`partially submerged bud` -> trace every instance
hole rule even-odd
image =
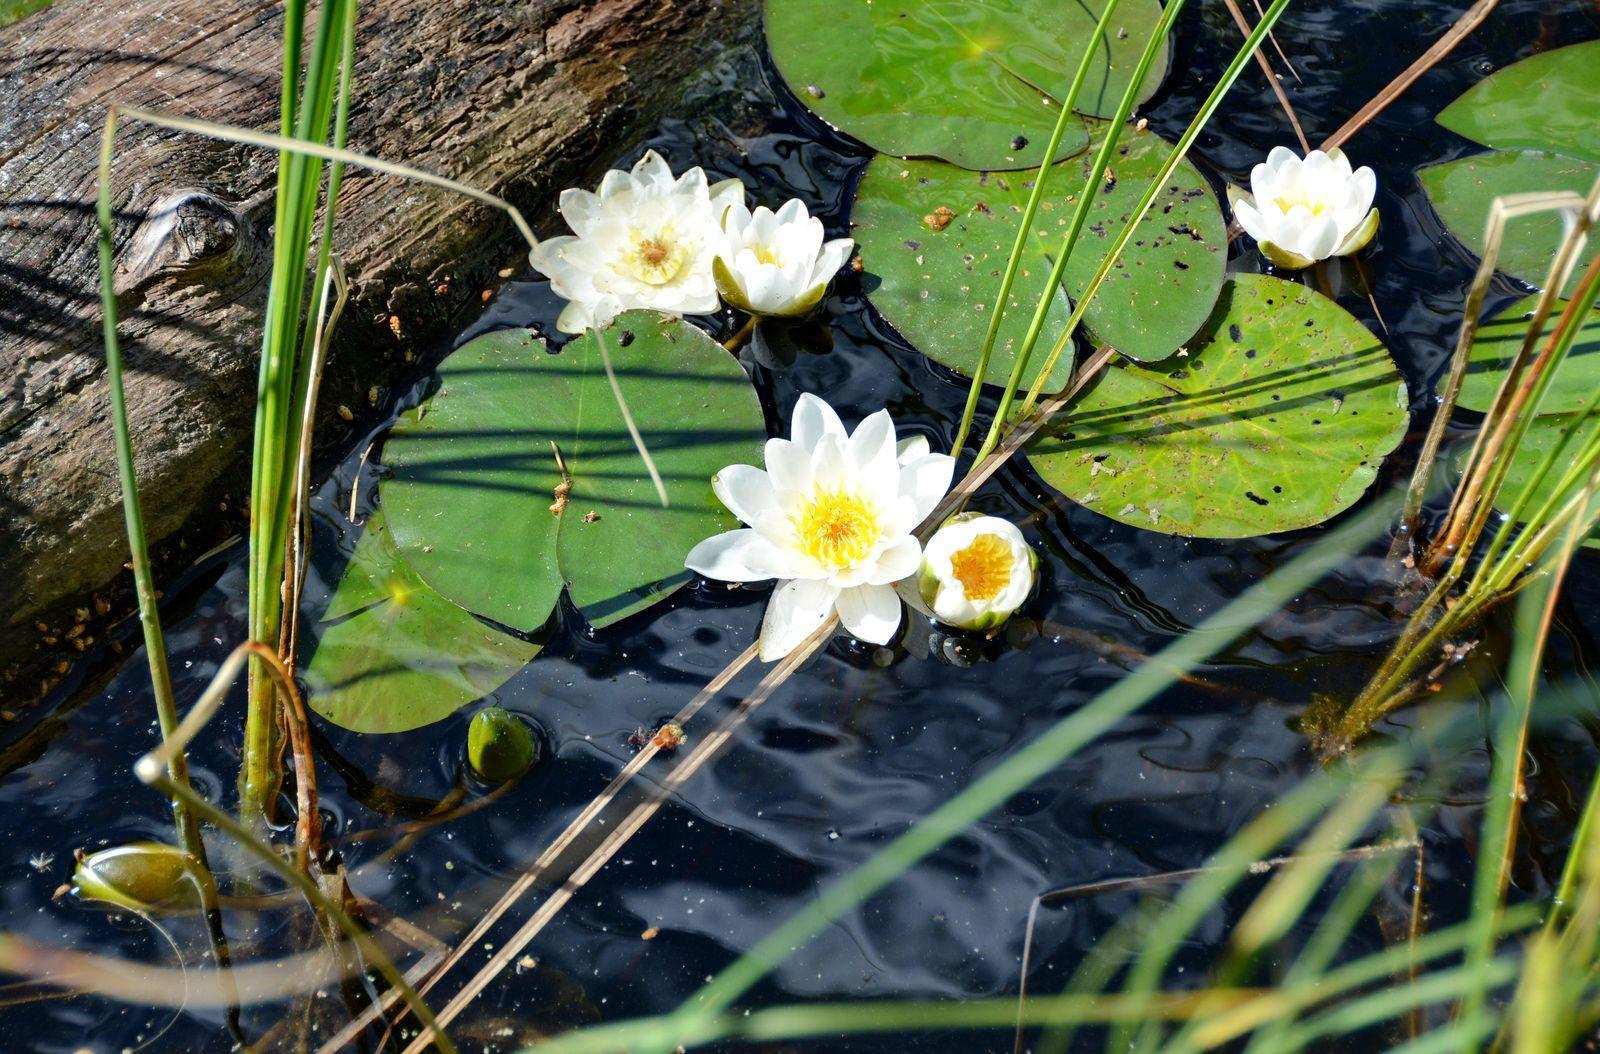
[[[526,722],[501,707],[489,707],[475,714],[469,725],[467,751],[469,764],[476,774],[487,782],[497,784],[508,782],[525,774],[538,759],[539,749],[534,736]]]
[[[937,620],[956,628],[989,632],[1005,623],[1033,590],[1038,558],[1015,525],[997,517],[968,513],[950,518],[927,542],[917,580],[920,596]]]
[[[197,880],[200,864],[180,847],[158,842],[139,842],[86,853],[79,851],[71,882],[60,891],[70,893],[85,901],[106,903],[143,913],[183,910],[195,907],[199,902]]]

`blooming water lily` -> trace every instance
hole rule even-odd
[[[698,544],[686,557],[687,567],[709,578],[735,583],[780,579],[766,612],[760,635],[760,658],[769,662],[792,652],[836,610],[847,632],[868,643],[887,644],[901,624],[901,605],[893,585],[913,574],[922,562],[921,546],[912,532],[931,512],[950,487],[955,459],[931,452],[924,438],[897,443],[894,424],[886,409],[870,415],[848,434],[833,408],[809,392],[801,396],[795,408],[790,439],[771,438],[765,446],[765,471],[746,465],[731,465],[712,478],[716,495],[748,527],[716,535]]]
[[[1006,622],[1032,591],[1036,576],[1037,556],[1014,523],[996,517],[976,514],[961,514],[946,522],[927,542],[917,584],[921,598],[936,619],[957,628],[981,631],[993,629]]]
[[[778,317],[794,317],[808,313],[820,303],[833,276],[847,261],[854,244],[851,238],[824,241],[823,223],[810,215],[803,201],[792,199],[775,212],[761,205],[752,212],[741,201],[728,208],[721,221],[721,235],[713,264],[717,287],[728,304],[751,314]]]
[[[1265,162],[1255,166],[1251,174],[1251,193],[1230,192],[1236,219],[1274,265],[1296,270],[1332,256],[1344,256],[1358,251],[1370,241],[1378,226],[1378,211],[1372,207],[1375,190],[1375,174],[1366,166],[1354,171],[1341,150],[1310,152],[1303,160],[1290,149],[1279,146],[1270,151]]]
[[[737,178],[709,186],[704,170],[696,167],[675,178],[664,159],[651,150],[628,172],[608,170],[595,194],[578,188],[563,191],[559,208],[575,235],[545,239],[533,253],[533,264],[550,279],[553,290],[570,301],[556,323],[562,332],[579,333],[590,327],[602,327],[622,311],[644,307],[681,315],[713,313],[720,306],[711,266],[719,234],[719,219],[731,206],[743,204],[744,187]]]

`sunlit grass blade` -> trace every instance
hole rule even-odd
[[[1061,288],[1066,265],[1075,250],[1092,204],[1103,188],[1105,174],[1139,94],[1140,87],[1171,32],[1186,0],[1173,0],[1164,7],[1161,19],[1152,30],[1114,115],[1105,126],[1104,135],[1076,201],[1072,217],[1057,248],[1051,268],[1028,328],[1018,349],[993,420],[976,458],[980,461],[996,447],[1016,394],[1023,382],[1033,352],[1056,301],[1057,290]],[[1084,295],[1065,325],[1069,335],[1095,292],[1092,287]],[[1164,183],[1168,170],[1158,180]],[[1025,224],[1022,234],[1031,229]],[[969,394],[969,406],[974,401]]]
[[[1020,220],[1015,241],[1006,265],[969,390],[956,436],[951,446],[951,455],[958,456],[966,444],[1005,310],[1033,228],[1033,224],[1049,178],[1055,167],[1054,160],[1067,125],[1076,118],[1074,109],[1084,82],[1095,59],[1110,20],[1121,0],[1106,0],[1101,16],[1085,45],[1079,65],[1059,109],[1057,120],[1043,154],[1044,161],[1041,165]],[[1135,96],[1142,81],[1142,76],[1136,76],[1125,93],[1125,99]],[[1152,42],[1165,39],[1166,33],[1159,30],[1152,38]],[[1148,62],[1144,62],[1139,69],[1148,69]],[[1175,0],[1178,7],[1184,0]]]
[[[1130,213],[1128,223],[1081,294],[1066,324],[1029,389],[1019,412],[1026,417],[1038,401],[1044,385],[1065,350],[1070,344],[1088,306],[1145,219],[1156,196],[1184,158],[1231,88],[1288,6],[1290,0],[1274,0],[1250,35],[1218,78],[1196,115],[1175,145],[1163,167],[1151,181]]]
[[[1382,501],[1333,532],[1157,654],[1158,661],[1146,663],[1078,711],[1061,720],[890,843],[854,871],[823,889],[811,906],[792,916],[715,978],[673,1015],[674,1028],[663,1031],[660,1044],[669,1049],[678,1031],[725,1008],[834,919],[865,900],[995,808],[1168,687],[1179,674],[1186,673],[1266,615],[1310,585],[1371,538],[1393,510],[1393,502]]]

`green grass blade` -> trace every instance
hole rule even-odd
[[[1210,120],[1246,65],[1251,60],[1289,4],[1290,0],[1274,0],[1217,81],[1204,103],[1171,152],[1166,163],[1150,184],[1130,215],[1130,221],[1086,288],[1030,389],[1020,411],[1024,417],[1033,409],[1047,380],[1070,341],[1088,305],[1146,217],[1154,199]]]
[[[1005,310],[1049,176],[1056,165],[1054,160],[1067,124],[1074,118],[1074,108],[1107,26],[1121,0],[1106,0],[1103,11],[1085,46],[1082,58],[1060,108],[1057,120],[1043,155],[1044,159],[1024,210],[991,315],[956,436],[950,449],[953,456],[959,456],[969,434]],[[1137,74],[1125,94],[1125,98],[1133,96],[1142,83],[1143,77]],[[1184,0],[1175,0],[1176,6],[1181,6]],[[1054,291],[1055,282],[1047,287]]]
[[[727,1007],[800,946],[835,919],[870,896],[1164,690],[1170,684],[1321,577],[1373,537],[1392,514],[1394,502],[1381,500],[1230,603],[1081,709],[1063,719],[886,846],[851,873],[823,890],[812,905],[794,915],[720,974],[672,1015],[676,1026],[685,1029]],[[664,1031],[661,1042],[669,1046],[677,1028]]]
[[[1106,125],[1105,134],[1077,200],[1069,226],[1064,235],[1028,329],[1019,348],[991,425],[977,456],[980,461],[998,445],[999,437],[1054,302],[1056,291],[1061,287],[1066,265],[1075,249],[1090,208],[1104,186],[1104,176],[1133,108],[1140,89],[1156,56],[1170,35],[1185,0],[1173,0],[1164,7],[1161,19],[1152,30],[1132,77],[1120,100],[1114,116]],[[1075,307],[1065,327],[1070,334],[1082,313]],[[1081,301],[1086,305],[1093,295],[1092,288]]]

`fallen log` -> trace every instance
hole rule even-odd
[[[93,216],[99,140],[112,101],[275,132],[281,58],[282,4],[241,0],[59,0],[49,9],[0,32],[0,456],[0,675],[0,699],[33,698],[71,654],[70,625],[83,623],[91,594],[115,588],[126,557],[100,338]],[[687,79],[754,34],[756,4],[747,0],[371,0],[361,5],[350,149],[408,163],[495,192],[534,217],[546,215],[559,189],[591,180],[626,137],[674,103]],[[126,121],[117,132],[114,176],[118,282],[132,432],[150,536],[178,540],[246,476],[262,312],[270,267],[274,154]],[[447,192],[352,168],[344,180],[337,240],[353,286],[334,351],[323,406],[359,397],[397,375],[419,347],[489,285],[520,244],[502,213]],[[90,622],[123,616],[101,601]]]

